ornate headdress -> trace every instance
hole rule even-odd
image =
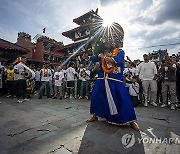
[[[117,23],[113,22],[115,23],[112,23],[112,25],[107,27],[105,30],[104,35],[102,37],[104,40],[105,45],[106,43],[110,45],[112,44],[110,43],[114,43],[111,45],[115,45],[114,44],[119,47],[123,47],[124,32],[122,27]]]
[[[103,28],[102,27],[102,31],[101,34],[96,41],[94,49],[94,54],[97,55],[100,53],[104,53],[109,47],[123,47],[124,32],[122,27],[117,23],[113,22],[115,23],[111,23],[113,24],[107,27]]]

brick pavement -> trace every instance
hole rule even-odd
[[[14,99],[0,98],[0,117],[0,154],[61,154],[80,153],[84,154],[92,153],[96,154],[100,153],[104,154],[109,153],[113,154],[122,153],[155,154],[167,153],[180,154],[180,112],[176,110],[171,110],[167,108],[154,107],[150,106],[146,108],[142,106],[135,108],[138,120],[137,121],[141,128],[141,133],[136,132],[129,126],[118,126],[107,124],[103,119],[89,124],[85,122],[88,117],[89,119],[89,109],[90,101],[85,100],[67,99],[62,100],[46,99],[45,98],[41,100],[34,98],[21,104],[17,104]]]

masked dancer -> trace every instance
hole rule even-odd
[[[95,63],[100,61],[101,67],[99,71],[97,80],[93,88],[91,100],[90,112],[93,116],[86,121],[89,122],[97,121],[98,117],[105,118],[108,123],[120,125],[125,124],[130,124],[134,130],[139,131],[140,129],[135,121],[136,121],[136,117],[134,109],[127,90],[123,82],[124,58],[125,52],[121,49],[123,45],[124,32],[121,26],[117,23],[113,23],[110,27],[109,26],[97,42],[96,40],[95,48],[94,52],[95,56],[92,56],[90,60]]]

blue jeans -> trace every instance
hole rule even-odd
[[[83,96],[84,92],[83,94],[85,88],[85,96],[89,96],[89,92],[90,88],[89,89],[90,83],[89,79],[88,81],[82,81],[81,83],[80,96],[84,97]]]
[[[41,86],[39,92],[40,97],[42,97],[43,94],[46,87],[47,97],[50,97],[50,86],[49,81],[41,81]]]

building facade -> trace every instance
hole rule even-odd
[[[86,43],[89,38],[91,37],[92,29],[96,31],[96,26],[97,20],[102,21],[102,18],[96,13],[98,13],[98,9],[95,11],[92,10],[79,17],[75,19],[72,21],[78,25],[78,27],[62,33],[63,36],[70,38],[74,42],[66,45],[63,44],[63,42],[59,42],[46,36],[40,35],[39,36],[36,40],[36,42],[32,42],[32,39],[30,34],[23,32],[19,32],[18,34],[17,41],[18,42],[14,43],[9,42],[10,44],[6,46],[10,46],[14,45],[14,49],[16,50],[16,54],[15,55],[11,57],[11,59],[15,59],[19,56],[23,55],[23,54],[28,58],[28,62],[37,65],[39,65],[43,63],[49,63],[58,65],[76,51],[81,45]],[[78,52],[79,55],[83,53],[88,52],[92,53],[93,48],[92,44],[94,43],[92,42],[88,44],[82,48],[80,52]],[[3,54],[4,54],[8,51],[3,50]],[[9,54],[14,54],[10,52],[9,52]],[[2,54],[2,50],[1,52],[0,54]],[[8,58],[7,56],[4,58]]]
[[[20,56],[28,54],[26,55],[28,55],[30,51],[26,48],[23,47],[11,42],[5,40],[0,38],[0,62],[4,62],[11,63],[13,62],[13,60]]]
[[[31,39],[31,35],[28,34],[23,32],[19,32],[21,33],[18,33],[17,43],[15,44],[21,45],[19,46],[25,47],[30,51],[26,56],[31,63],[40,64],[45,63],[49,63],[58,65],[66,58],[67,58],[68,55],[69,54],[63,51],[57,50],[65,46],[63,44],[62,42],[57,42],[57,41],[46,36],[41,36],[38,38],[37,39],[36,43],[33,43]]]

